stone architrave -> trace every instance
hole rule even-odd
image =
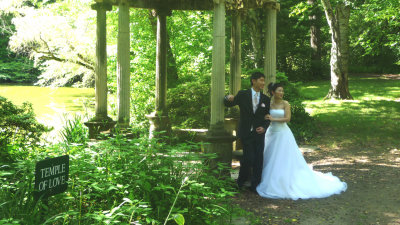
[[[118,126],[124,128],[129,126],[130,114],[130,31],[129,6],[127,0],[121,0],[119,4],[118,36],[117,59],[117,94],[118,98],[117,102],[118,108]]]
[[[267,90],[267,87],[270,82],[276,82],[276,36],[277,12],[279,9],[279,3],[273,2],[269,2],[265,4],[266,16],[266,28],[265,39],[264,62],[264,73],[266,77],[265,82],[266,84],[264,89]]]

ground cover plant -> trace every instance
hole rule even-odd
[[[0,224],[117,224],[212,224],[229,223],[233,210],[228,197],[234,195],[233,180],[222,175],[222,166],[212,170],[207,166],[209,161],[215,155],[187,151],[200,148],[195,144],[182,144],[166,145],[163,141],[155,139],[150,140],[146,137],[134,139],[128,139],[118,136],[95,144],[91,143],[83,144],[60,144],[48,147],[41,153],[16,162],[3,164],[0,169],[0,197],[1,201],[0,206]],[[32,197],[35,161],[49,157],[58,156],[64,154],[70,154],[70,172],[69,187],[67,192],[49,198],[47,204],[42,201],[35,203]]]

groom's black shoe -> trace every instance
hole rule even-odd
[[[248,188],[249,191],[253,193],[258,194],[257,189],[256,191],[256,187],[252,186]]]

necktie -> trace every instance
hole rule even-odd
[[[253,111],[255,114],[256,108],[257,110],[258,100],[258,93],[257,91],[253,97]]]

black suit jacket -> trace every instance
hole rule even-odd
[[[266,130],[270,122],[264,118],[266,114],[269,114],[270,104],[270,98],[264,94],[260,92],[260,100],[257,109],[255,113],[253,112],[252,97],[252,89],[244,90],[239,91],[232,102],[228,101],[227,97],[225,97],[224,102],[225,106],[230,107],[238,105],[240,109],[240,115],[238,135],[239,138],[245,138],[251,136],[251,126],[254,130],[258,127],[262,127]]]

